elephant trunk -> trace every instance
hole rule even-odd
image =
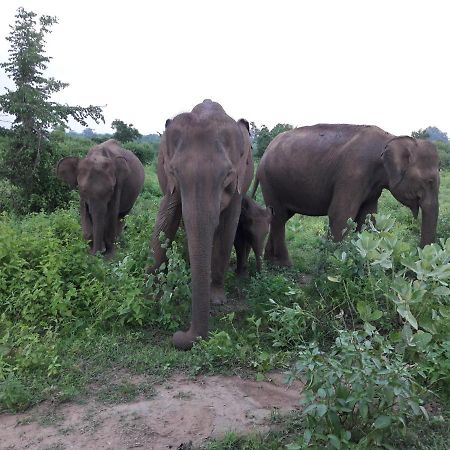
[[[218,208],[211,207],[211,199],[197,199],[190,201],[182,198],[183,210],[183,219],[187,235],[192,283],[192,316],[190,329],[186,332],[179,331],[174,334],[173,341],[176,348],[184,350],[189,350],[198,337],[206,338],[208,334],[208,327],[211,290],[211,262],[214,233],[217,226],[220,212]]]
[[[105,242],[104,238],[105,224],[105,212],[98,209],[99,208],[95,208],[91,213],[92,220],[93,226],[93,243],[91,252],[94,256],[98,252],[103,253],[105,250]]]
[[[420,246],[423,247],[436,241],[436,237],[437,221],[438,221],[439,205],[437,195],[431,199],[422,201],[420,205],[422,213],[421,236]]]

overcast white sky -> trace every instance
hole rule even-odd
[[[47,54],[53,57],[48,74],[71,84],[54,99],[74,105],[108,105],[104,109],[106,124],[91,126],[98,132],[109,132],[111,121],[117,118],[133,124],[143,135],[163,130],[166,118],[188,110],[207,97],[220,102],[229,115],[272,127],[279,122],[302,126],[320,122],[339,123],[375,124],[394,134],[403,134],[432,125],[450,133],[449,18],[450,4],[447,0],[406,1],[400,0],[316,0],[312,1],[262,0],[208,0],[114,1],[0,0],[0,61],[6,61],[9,44],[4,38],[9,32],[17,7],[22,6],[38,13],[58,16],[59,22],[47,38]],[[0,94],[8,81],[0,68]]]

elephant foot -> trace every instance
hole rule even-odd
[[[106,250],[103,254],[104,258],[108,260],[114,257],[115,253],[115,249],[113,247],[112,249]]]
[[[202,337],[202,336],[196,333],[190,329],[186,332],[178,331],[173,335],[172,341],[175,347],[180,350],[190,350],[192,347],[195,341]]]
[[[249,273],[247,269],[242,269],[244,270],[236,270],[235,272],[237,276],[237,277],[242,278],[249,278]]]
[[[217,287],[211,286],[211,300],[212,304],[217,305],[221,305],[227,303],[228,300],[227,300],[224,289],[223,287]]]
[[[272,265],[280,267],[292,267],[292,261],[288,258],[281,258],[273,257],[267,260]]]

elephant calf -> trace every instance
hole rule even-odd
[[[98,252],[104,253],[107,258],[113,256],[115,249],[115,242],[122,230],[123,224],[122,220],[131,210],[144,184],[144,169],[138,158],[130,151],[123,149],[116,140],[110,139],[90,149],[85,159],[71,156],[61,159],[57,165],[57,176],[73,189],[78,189],[80,196],[80,204],[81,222],[84,238],[90,242],[92,255]]]
[[[349,218],[355,220],[359,229],[368,214],[377,212],[377,203],[383,189],[388,189],[397,200],[411,209],[416,218],[420,207],[422,213],[421,246],[434,242],[438,217],[439,161],[436,147],[430,142],[405,136],[394,136],[375,126],[341,125],[321,124],[294,129],[280,134],[270,143],[260,162],[257,172],[257,178],[260,182],[265,202],[274,208],[274,216],[264,256],[276,264],[287,266],[291,264],[285,241],[285,223],[296,213],[313,216],[328,215],[331,234],[336,241],[341,240]]]
[[[272,207],[264,208],[260,206],[252,199],[245,195],[242,200],[242,207],[234,242],[234,246],[236,251],[237,261],[236,272],[238,276],[243,276],[247,275],[247,264],[250,248],[254,250],[256,261],[256,271],[261,272],[261,260],[265,238],[269,232],[272,218]]]

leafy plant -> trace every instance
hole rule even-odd
[[[191,292],[190,284],[191,280],[190,272],[185,261],[182,257],[177,242],[173,240],[170,247],[166,241],[163,245],[167,251],[167,263],[163,263],[155,274],[149,274],[146,284],[146,287],[153,300],[153,316],[155,321],[165,328],[174,331],[178,329],[188,321],[190,308]],[[165,242],[163,234],[160,241]]]
[[[321,351],[315,343],[303,347],[299,353],[297,362],[290,379],[299,378],[305,381],[304,398],[302,402],[305,406],[303,413],[307,422],[307,427],[301,440],[287,447],[291,450],[313,446],[323,448],[363,448],[372,449],[378,446],[389,448],[388,437],[393,429],[406,429],[408,419],[421,414],[427,417],[427,412],[421,403],[419,386],[414,380],[415,367],[405,363],[386,339],[376,333],[369,335],[365,333],[341,331],[334,344],[327,352]]]

